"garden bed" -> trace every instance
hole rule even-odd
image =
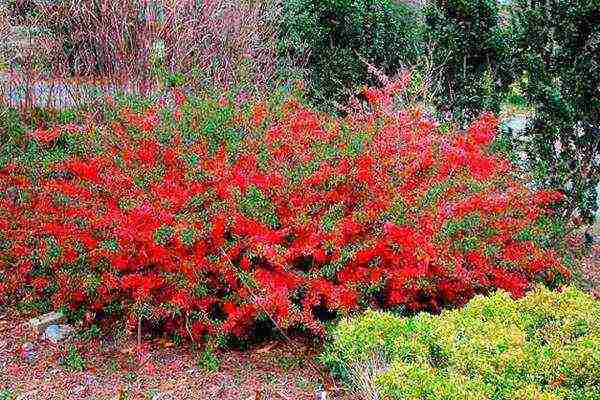
[[[33,337],[25,326],[28,321],[5,315],[0,318],[0,399],[77,399],[81,400],[136,399],[216,399],[229,400],[288,399],[293,400],[314,399],[317,390],[328,386],[329,399],[342,400],[347,398],[323,379],[329,373],[324,369],[317,371],[308,368],[307,364],[314,361],[316,350],[307,344],[295,340],[293,352],[287,343],[276,341],[268,342],[246,351],[226,350],[215,354],[215,359],[209,362],[189,346],[175,346],[171,341],[157,340],[145,342],[144,351],[138,351],[135,338],[117,338],[110,336],[89,340],[82,337],[54,345]],[[74,355],[74,347],[81,359]],[[30,352],[25,348],[30,344]]]

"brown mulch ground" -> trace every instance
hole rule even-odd
[[[23,323],[0,315],[0,400],[11,399],[74,399],[119,400],[147,399],[157,400],[180,399],[217,399],[221,400],[314,399],[317,390],[324,387],[328,388],[328,399],[335,400],[349,399],[341,394],[339,389],[332,386],[332,382],[324,369],[315,370],[311,367],[316,351],[309,346],[295,341],[296,350],[292,351],[286,343],[271,342],[247,351],[225,351],[217,354],[221,366],[212,373],[198,364],[199,356],[188,344],[178,347],[167,341],[156,341],[146,343],[145,349],[139,350],[133,337],[116,342],[110,338],[87,340],[76,338],[59,345],[53,345],[37,338]],[[86,365],[82,371],[73,370],[77,360],[67,356],[75,347]],[[35,356],[28,360],[27,353],[22,346],[27,343],[32,343]]]
[[[593,226],[591,232],[594,238],[594,242],[592,245],[590,253],[587,255],[583,261],[581,274],[585,282],[586,289],[591,292],[595,296],[600,298],[600,221]]]

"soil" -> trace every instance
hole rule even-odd
[[[0,315],[0,399],[42,399],[147,400],[188,399],[249,400],[288,399],[293,400],[315,399],[318,392],[325,387],[328,400],[350,400],[335,385],[326,371],[316,361],[317,349],[300,341],[293,343],[294,351],[287,342],[272,341],[245,351],[228,350],[215,353],[218,363],[199,363],[201,353],[188,344],[177,346],[166,340],[145,341],[139,348],[135,338],[116,339],[109,337],[98,339],[76,337],[56,345],[39,339],[26,325],[26,320],[16,320],[12,317]]]
[[[596,297],[600,299],[600,222],[597,222],[592,228],[590,232],[593,238],[591,249],[583,261],[581,274],[585,282],[585,288]]]

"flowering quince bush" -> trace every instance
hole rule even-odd
[[[364,307],[438,311],[445,306],[460,306],[477,294],[501,288],[519,297],[538,279],[554,285],[568,275],[554,252],[538,246],[533,238],[544,233],[539,221],[552,215],[551,205],[563,197],[555,192],[532,192],[520,181],[511,163],[489,150],[497,128],[497,118],[485,114],[465,131],[445,130],[417,108],[396,109],[393,102],[409,81],[407,75],[380,88],[365,90],[365,105],[356,100],[345,118],[315,113],[294,99],[238,103],[225,96],[216,99],[188,97],[175,91],[176,106],[130,107],[113,104],[110,125],[76,124],[31,132],[29,139],[42,149],[52,148],[58,141],[75,138],[88,147],[38,168],[14,160],[0,170],[0,300],[5,303],[50,299],[52,307],[83,311],[91,321],[125,317],[132,329],[143,319],[159,330],[199,340],[209,335],[246,336],[258,319],[269,317],[282,329],[302,327],[316,334],[324,333],[325,322]]]

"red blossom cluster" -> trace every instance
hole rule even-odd
[[[115,122],[100,133],[107,139],[101,152],[75,156],[51,166],[43,177],[28,178],[24,166],[13,164],[0,171],[0,299],[5,302],[50,297],[54,306],[86,309],[101,319],[117,306],[134,326],[142,311],[163,329],[199,340],[205,334],[245,335],[260,315],[268,314],[282,328],[301,326],[322,334],[324,321],[364,307],[405,307],[410,310],[432,310],[463,304],[476,294],[501,287],[519,297],[538,279],[552,280],[567,274],[555,254],[518,235],[525,230],[535,232],[538,217],[551,213],[549,205],[561,199],[560,194],[530,191],[519,179],[510,162],[488,150],[497,130],[497,118],[484,114],[465,131],[446,131],[417,109],[391,110],[389,90],[370,90],[368,98],[375,107],[360,106],[344,118],[319,114],[290,99],[278,107],[262,102],[244,109],[220,98],[211,105],[220,116],[218,130],[210,129],[212,122],[179,92],[173,119],[155,108],[141,114],[123,108]],[[90,127],[71,127],[32,132],[31,138],[50,144],[65,130],[86,134]]]

